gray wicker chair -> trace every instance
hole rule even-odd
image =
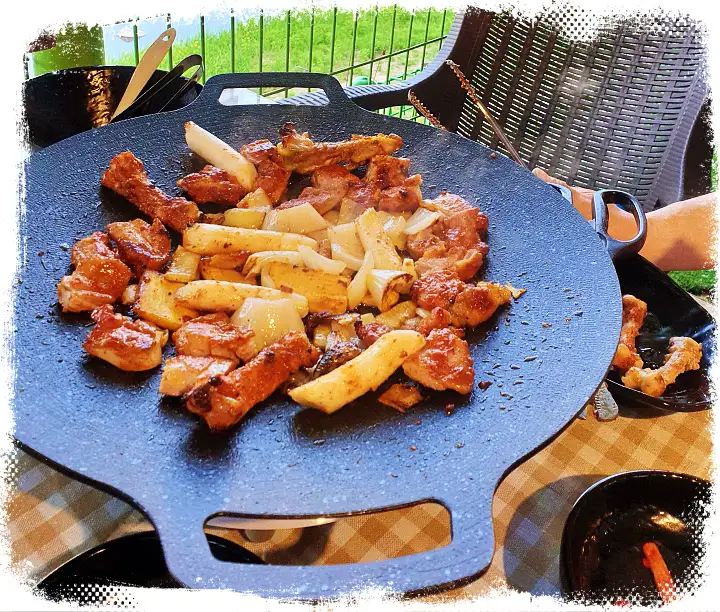
[[[420,75],[394,85],[350,87],[345,91],[362,107],[372,110],[407,104],[407,93],[411,88],[447,129],[502,150],[489,125],[466,95],[444,61],[449,58],[459,64],[529,167],[540,167],[573,185],[594,188],[619,188],[633,192],[647,212],[683,198],[683,164],[689,140],[707,93],[704,71],[705,60],[701,27],[689,21],[658,22],[654,24],[622,22],[603,26],[594,40],[572,40],[557,26],[558,18],[545,18],[532,22],[471,8],[456,18],[439,54]],[[316,104],[325,102],[322,92],[297,96],[285,102],[295,104]]]

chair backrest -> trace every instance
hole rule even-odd
[[[698,24],[685,20],[658,23],[628,22],[609,23],[600,28],[593,40],[571,40],[552,20],[524,21],[507,14],[497,14],[469,9],[459,38],[473,36],[473,43],[464,42],[463,68],[484,102],[530,167],[540,167],[573,185],[595,188],[615,187],[633,192],[647,212],[682,198],[682,172],[687,143],[707,92],[704,74],[705,61],[702,32]],[[469,138],[476,139],[502,151],[501,146],[489,125],[466,96],[458,113],[445,114],[446,126]]]

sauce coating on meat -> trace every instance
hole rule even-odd
[[[64,276],[57,285],[58,300],[64,312],[76,312],[91,311],[106,304],[112,304],[122,296],[132,276],[132,272],[118,257],[117,253],[111,246],[108,236],[101,232],[95,232],[90,236],[79,241],[71,248],[71,261],[75,267],[72,274]]]
[[[287,380],[290,375],[303,367],[309,367],[315,364],[319,356],[317,349],[309,343],[303,332],[290,332],[274,343],[264,349],[254,358],[244,366],[226,375],[210,379],[207,383],[196,388],[189,394],[186,402],[188,410],[203,417],[211,430],[216,431],[227,429],[239,422],[252,407],[266,399]]]
[[[267,139],[262,139],[241,147],[240,153],[255,165],[258,173],[255,184],[255,188],[262,188],[273,204],[279,202],[287,189],[288,181],[291,174],[290,170],[286,169],[275,145]]]
[[[245,361],[251,358],[254,353],[254,345],[249,341],[254,334],[250,329],[236,326],[232,324],[227,314],[223,312],[209,314],[198,317],[189,321],[172,334],[172,338],[177,354],[201,357],[207,356],[234,360],[241,359]]]
[[[207,164],[201,171],[185,176],[176,183],[180,188],[187,192],[191,199],[199,204],[212,203],[228,207],[236,206],[247,192],[232,175],[225,171]]]
[[[159,393],[166,395],[180,397],[191,391],[194,387],[204,384],[212,377],[227,374],[237,366],[237,360],[198,356],[179,355],[179,356],[167,359],[164,364],[159,390]]]
[[[171,244],[169,233],[159,219],[154,219],[152,225],[141,219],[136,219],[128,222],[119,222],[108,224],[106,228],[109,235],[116,243],[121,258],[135,273],[139,277],[145,269],[158,271],[170,260]]]
[[[143,371],[157,367],[162,361],[162,348],[167,341],[168,336],[167,332],[141,320],[134,320],[113,312],[111,305],[105,305],[92,312],[92,318],[96,324],[82,345],[88,354],[102,359],[123,370],[130,371]]]
[[[196,204],[181,197],[169,196],[151,182],[144,170],[144,164],[130,152],[126,151],[115,156],[110,162],[109,167],[102,176],[101,184],[124,197],[144,213],[150,217],[158,219],[166,225],[177,231],[182,232],[190,225],[198,221],[200,212]]]
[[[467,342],[459,337],[449,328],[432,330],[427,337],[427,341],[424,347],[405,361],[403,365],[403,370],[407,376],[425,386],[437,390],[444,390],[451,389],[460,393],[467,394],[472,390],[474,378],[473,362]]]

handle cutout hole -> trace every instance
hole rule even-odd
[[[382,560],[422,553],[445,547],[451,543],[451,517],[447,509],[439,503],[422,502],[411,506],[367,514],[338,517],[307,517],[303,519],[267,519],[260,517],[223,514],[209,517],[204,526],[206,536],[211,535],[229,540],[257,555],[270,565],[339,565]]]
[[[286,98],[304,94],[322,91],[321,89],[296,88],[282,89],[284,88],[265,87],[261,90],[257,88],[244,88],[235,87],[224,89],[220,95],[218,102],[223,105],[227,106],[250,105],[273,105]],[[321,104],[317,100],[313,100],[313,106],[327,106],[327,101]]]

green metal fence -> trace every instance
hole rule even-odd
[[[240,19],[232,9],[227,16],[227,31],[206,32],[205,16],[200,16],[197,36],[175,41],[167,59],[167,68],[172,67],[173,61],[194,53],[202,54],[205,71],[203,81],[215,74],[231,72],[271,72],[312,71],[332,74],[345,85],[386,84],[404,80],[420,71],[433,59],[446,37],[454,18],[453,11],[431,9],[411,12],[395,6],[353,12],[339,9],[268,13],[260,9],[255,17]],[[142,56],[137,32],[144,22],[138,19],[132,23],[133,50],[118,57],[105,57],[108,64],[136,65]],[[412,106],[386,108],[379,112],[413,120],[425,121]],[[256,92],[272,99],[305,93],[307,89],[266,89]],[[167,28],[173,25],[173,17],[169,14],[164,17]]]

